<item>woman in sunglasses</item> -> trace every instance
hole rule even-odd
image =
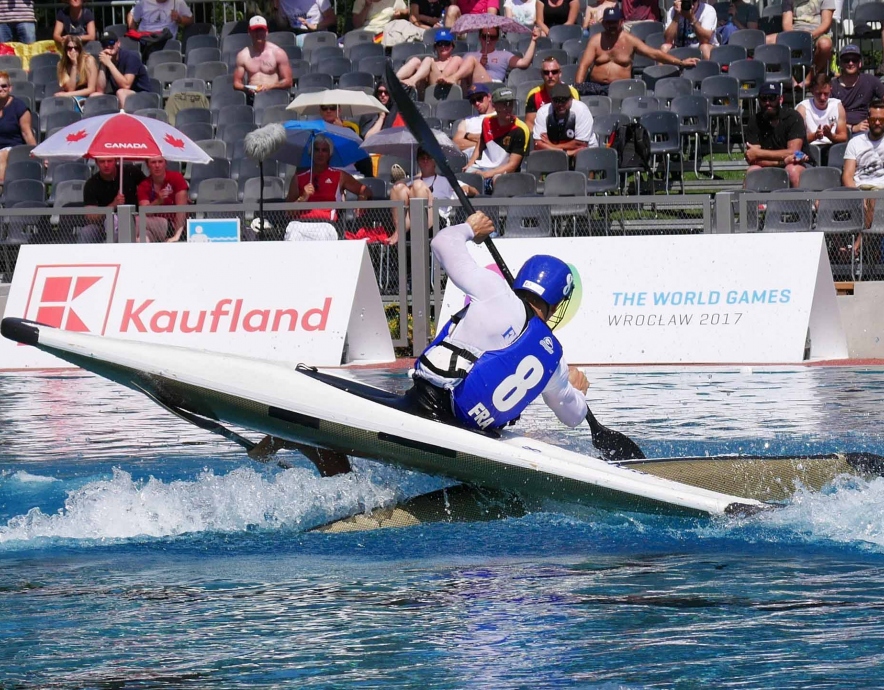
[[[94,15],[92,11],[84,7],[86,0],[67,0],[68,6],[57,10],[55,25],[53,33],[53,39],[64,56],[64,49],[63,42],[65,37],[70,36],[79,37],[84,44],[96,39],[97,34]]]
[[[0,70],[0,185],[4,182],[9,152],[12,147],[19,145],[26,144],[34,146],[36,142],[32,127],[32,119],[30,110],[26,103],[12,95],[12,86],[8,72]]]
[[[62,42],[62,55],[57,67],[59,89],[54,96],[65,96],[77,98],[84,98],[89,96],[97,90],[98,72],[98,67],[94,58],[85,51],[81,39],[75,36],[66,36]]]

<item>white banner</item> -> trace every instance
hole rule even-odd
[[[584,364],[753,363],[791,363],[802,362],[809,328],[811,343],[810,359],[845,359],[848,353],[823,235],[819,233],[533,239],[499,240],[496,244],[514,276],[523,262],[534,254],[552,254],[571,264],[575,272],[577,287],[566,319],[556,330],[569,362]],[[463,293],[449,282],[439,324],[466,303]],[[486,248],[468,245],[479,263],[496,269]]]
[[[392,342],[365,242],[344,242],[311,242],[159,244],[24,245],[21,249],[4,316],[24,318],[73,331],[208,350],[265,359],[330,367],[352,362],[394,361]],[[35,349],[0,339],[0,369],[65,367],[70,365]]]

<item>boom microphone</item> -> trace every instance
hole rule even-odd
[[[244,143],[244,152],[246,156],[260,163],[275,153],[285,144],[287,139],[285,128],[280,123],[273,123],[252,131],[245,136]]]

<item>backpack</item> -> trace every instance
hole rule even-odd
[[[621,169],[634,168],[640,168],[647,172],[651,171],[651,143],[649,131],[642,125],[638,123],[630,123],[626,125],[620,125],[612,131],[608,138],[607,147],[616,149],[618,156],[618,165]]]

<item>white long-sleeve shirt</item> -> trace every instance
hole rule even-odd
[[[432,253],[453,282],[471,298],[470,306],[464,317],[454,328],[448,340],[454,345],[468,350],[478,357],[486,351],[503,349],[517,338],[526,325],[526,309],[524,303],[501,276],[477,264],[468,252],[466,243],[472,241],[475,233],[467,223],[447,227],[437,234],[431,244]],[[578,426],[586,418],[587,408],[583,394],[568,382],[569,367],[563,357],[542,393],[543,399],[561,422],[572,427]],[[450,387],[453,382],[423,370],[421,375],[436,386]],[[448,349],[439,354],[446,360],[452,355]]]

